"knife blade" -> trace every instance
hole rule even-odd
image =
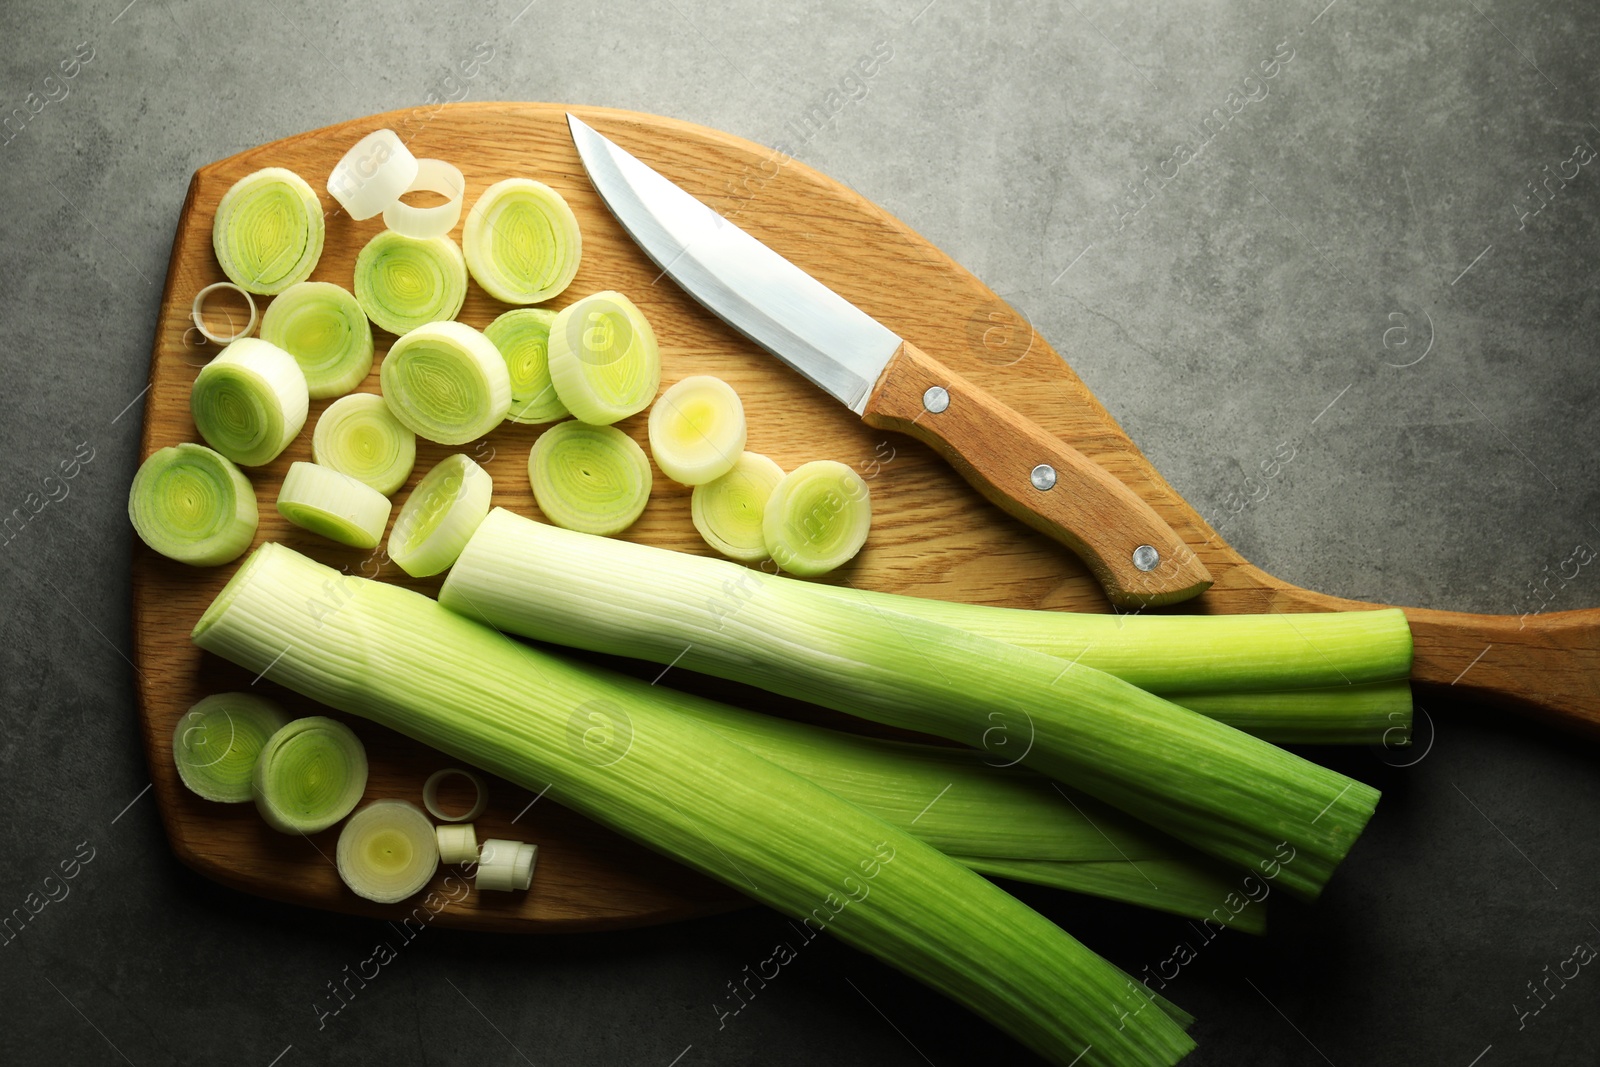
[[[1211,576],[1192,550],[1141,497],[1087,457],[943,365],[569,112],[572,139],[593,186],[614,216],[652,261],[700,304],[875,427],[904,432],[929,444],[992,503],[1077,552],[1118,606],[1160,605],[1188,599],[1211,585]]]

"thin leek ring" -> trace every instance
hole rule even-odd
[[[158,450],[142,463],[130,487],[128,507],[130,520],[140,538],[153,550],[171,559],[194,566],[218,566],[238,558],[249,548],[258,526],[257,500],[251,483],[230,460],[211,449],[191,442]]]
[[[386,229],[367,242],[358,255],[354,273],[354,292],[363,310],[375,325],[399,336],[428,323],[454,319],[461,309],[467,290],[466,266],[459,246],[446,236],[422,241]]]
[[[353,391],[368,376],[374,361],[374,344],[370,324],[358,301],[349,291],[333,283],[308,281],[293,285],[274,298],[261,321],[261,338],[287,351],[300,366],[306,377],[309,397],[317,399],[341,396]]]
[[[195,326],[202,336],[213,343],[225,346],[236,340],[250,336],[254,331],[259,320],[258,309],[252,294],[247,290],[230,282],[217,282],[203,287],[196,295],[192,304],[191,317]],[[204,308],[212,294],[221,290],[231,290],[241,295],[246,302],[250,313],[248,321],[244,329],[226,337],[211,331],[204,322]]]
[[[276,506],[280,514],[296,525],[342,544],[363,549],[372,549],[381,541],[392,507],[389,499],[369,485],[347,474],[318,464],[297,461],[291,464],[280,489]]]
[[[660,352],[653,329],[638,308],[627,297],[613,291],[602,291],[563,309],[552,326],[548,352],[550,373],[560,400],[581,421],[598,425],[614,423],[649,406],[660,384]]]
[[[569,413],[557,394],[549,373],[548,350],[550,331],[557,317],[557,312],[539,308],[516,308],[499,315],[483,332],[501,353],[506,362],[511,383],[512,401],[506,420],[526,424],[544,424],[566,417]]]
[[[354,220],[361,221],[377,215],[401,196],[417,175],[418,162],[396,133],[388,129],[380,129],[365,136],[348,150],[331,172],[327,187],[330,194]]]
[[[441,461],[424,476],[405,502],[391,532],[387,550],[390,559],[413,577],[426,577],[440,573],[451,566],[488,513],[492,496],[492,479],[481,467],[464,454],[455,454]]]
[[[419,326],[396,341],[381,365],[380,382],[385,399],[395,417],[420,437],[446,445],[460,445],[486,435],[503,421],[511,405],[511,385],[506,363],[498,350],[481,332],[461,322],[442,321]]]
[[[451,823],[470,823],[481,815],[488,805],[487,786],[482,777],[472,771],[454,767],[437,770],[425,782],[423,793],[424,805],[430,815],[442,822]],[[449,815],[439,806],[438,795],[439,783],[451,776],[463,777],[473,784],[476,791],[475,802],[469,810],[459,815]]]
[[[197,429],[211,447],[240,466],[259,466],[273,461],[299,433],[307,416],[309,396],[304,375],[295,359],[280,348],[257,338],[243,338],[229,345],[198,373],[191,392],[190,407]]]
[[[320,259],[326,234],[321,204],[312,188],[292,171],[276,167],[259,170],[240,179],[221,197],[213,223],[213,247],[221,268],[231,281],[254,294],[273,295],[309,277]]]
[[[357,895],[378,903],[398,903],[420,892],[437,872],[440,858],[433,826],[422,812],[409,802],[395,799],[381,799],[371,802],[353,815],[341,830],[336,851],[336,865],[343,881]]]
[[[649,462],[642,448],[626,434],[612,426],[596,426],[569,420],[545,429],[532,448],[529,460],[529,476],[537,505],[551,523],[570,530],[611,536],[631,526],[647,505],[651,481]]]
[[[290,719],[277,703],[250,693],[235,692],[209,695],[192,706],[179,720],[173,735],[174,761],[184,785],[204,799],[222,803],[239,803],[251,800],[253,769],[260,750],[268,739]]]
[[[464,255],[473,278],[491,297],[506,303],[522,305],[538,303],[559,295],[572,282],[581,261],[581,237],[577,219],[560,194],[542,183],[524,178],[511,178],[493,184],[481,195],[468,215],[463,232]]]
[[[364,746],[348,727],[330,717],[314,716],[293,720],[271,736],[261,750],[253,772],[253,795],[261,815],[273,828],[286,833],[316,833],[335,824],[352,810],[365,790],[368,768]]]
[[[654,402],[647,423],[652,455],[662,472],[682,485],[696,486],[716,479],[732,470],[742,455],[747,439],[746,421],[740,397],[725,381],[710,375],[695,375],[676,382]]]
[[[409,237],[425,240],[447,236],[459,221],[465,189],[465,182],[461,171],[453,165],[438,159],[417,160],[417,172],[401,195],[418,191],[435,192],[448,198],[446,204],[427,207],[408,205],[398,198],[383,210],[384,222],[388,228]]]
[[[404,485],[414,468],[416,452],[416,435],[395,418],[382,396],[369,393],[357,393],[342,397],[329,406],[318,419],[313,434],[312,449],[315,462],[360,480],[387,497]]]
[[[812,461],[787,474],[770,495],[763,516],[763,534],[768,552],[781,569],[801,577],[825,574],[853,558],[865,542],[871,523],[870,494],[865,482],[852,468],[834,461]]]
[[[693,524],[706,543],[723,555],[744,562],[758,562],[768,557],[763,530],[764,511],[771,494],[785,476],[779,465],[763,454],[743,452],[732,469],[712,481],[695,486],[691,498],[691,515]]]

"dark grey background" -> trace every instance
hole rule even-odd
[[[1295,441],[1296,458],[1224,532],[1248,558],[1288,580],[1342,595],[1508,614],[1538,609],[1534,587],[1581,543],[1600,547],[1595,319],[1600,167],[1586,166],[1534,217],[1530,190],[1585,140],[1600,146],[1594,67],[1600,11],[1578,0],[1136,3],[811,2],[771,12],[764,3],[365,5],[104,0],[94,4],[8,0],[0,9],[0,114],[65,89],[0,150],[0,513],[16,507],[83,442],[94,452],[69,490],[1,549],[0,911],[10,911],[84,841],[95,858],[0,956],[0,1061],[23,1063],[674,1063],[995,1063],[1027,1057],[981,1024],[863,956],[820,942],[720,1031],[711,1005],[785,930],[764,910],[652,931],[560,939],[495,938],[431,928],[321,1032],[310,1005],[383,934],[378,925],[264,904],[202,882],[167,852],[136,736],[129,663],[128,526],[124,515],[161,280],[186,183],[194,168],[253,145],[358,115],[423,104],[481,41],[495,49],[466,96],[611,105],[680,117],[788,149],[909,222],[1032,318],[1182,494],[1219,522],[1280,442]],[[1387,792],[1369,832],[1317,907],[1281,906],[1265,941],[1229,935],[1206,947],[1167,992],[1200,1016],[1195,1064],[1593,1064],[1600,1056],[1600,975],[1586,970],[1535,1016],[1526,989],[1585,940],[1600,947],[1597,749],[1484,707],[1428,702],[1437,740],[1414,767],[1361,749],[1326,758]],[[1188,931],[1183,922],[1044,892],[1028,897],[1130,971],[1159,962]],[[1257,97],[1137,212],[1129,193],[1234,92]],[[788,129],[880,41],[894,55],[828,127],[802,143]],[[1548,610],[1600,605],[1600,568],[1562,587]],[[94,56],[68,81],[58,67],[85,41]],[[1271,81],[1259,64],[1293,50]]]

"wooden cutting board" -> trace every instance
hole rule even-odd
[[[739,390],[750,422],[749,445],[788,468],[820,457],[854,464],[872,486],[875,522],[866,550],[833,578],[873,589],[1016,607],[1106,612],[1108,601],[1076,557],[987,504],[924,446],[868,427],[706,312],[660,273],[622,231],[591,187],[569,138],[564,107],[493,102],[366,117],[255,148],[195,172],[178,223],[153,350],[141,453],[199,438],[187,407],[191,383],[218,348],[200,339],[188,316],[197,290],[224,277],[211,250],[211,225],[220,196],[240,177],[265,166],[288,167],[319,190],[327,216],[326,248],[312,278],[351,287],[354,258],[383,220],[352,221],[325,192],[326,177],[347,147],[374,129],[393,127],[418,155],[454,162],[466,174],[468,207],[489,184],[508,177],[535,177],[563,193],[583,226],[583,266],[556,307],[603,288],[620,290],[640,305],[661,339],[665,383],[700,372],[721,376]],[[579,116],[920,347],[1083,451],[1140,493],[1195,550],[1217,579],[1213,589],[1178,610],[1201,612],[1288,612],[1372,607],[1291,587],[1246,563],[1158,474],[1064,362],[1015,310],[909,228],[839,183],[748,141],[672,119],[582,107]],[[133,559],[134,633],[143,734],[158,804],[174,851],[185,864],[219,882],[271,898],[351,913],[497,930],[566,931],[657,923],[738,907],[745,898],[527,791],[494,778],[478,836],[535,840],[542,851],[531,893],[468,895],[438,911],[369,904],[343,888],[332,862],[338,828],[308,837],[277,834],[247,805],[208,804],[182,787],[171,758],[171,737],[182,712],[207,693],[252,686],[250,675],[193,647],[187,633],[234,568],[192,569],[138,546]],[[1524,619],[1411,610],[1417,646],[1415,681],[1503,699],[1535,713],[1600,734],[1600,610]],[[310,459],[310,426],[331,401],[313,401],[306,429],[274,463],[251,472],[263,519],[255,542],[281,541],[325,563],[435,593],[440,580],[414,580],[367,553],[335,545],[286,523],[274,509],[277,490],[291,461]],[[507,424],[480,442],[454,449],[419,441],[417,466],[398,502],[436,461],[457,450],[472,454],[495,478],[494,504],[537,517],[526,473],[527,454],[540,428]],[[366,796],[419,800],[425,778],[452,761],[432,750],[361,720],[346,719],[367,745],[372,769]],[[625,538],[710,555],[691,525],[688,491],[657,474],[650,505]],[[822,721],[839,721],[816,710],[670,670],[663,682]],[[481,328],[506,309],[472,284],[460,319]],[[327,710],[260,683],[298,715]],[[644,445],[645,415],[618,424]],[[376,366],[361,390],[379,392]],[[442,868],[433,888],[453,893]],[[380,356],[394,338],[377,330]]]

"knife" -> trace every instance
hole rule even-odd
[[[1115,605],[1131,607],[1172,603],[1195,596],[1211,585],[1211,574],[1186,544],[1141,497],[1086,456],[938,362],[568,112],[571,134],[588,176],[607,207],[651,260],[703,306],[860,416],[869,426],[903,432],[928,444],[994,505],[1072,549],[1091,569]]]

